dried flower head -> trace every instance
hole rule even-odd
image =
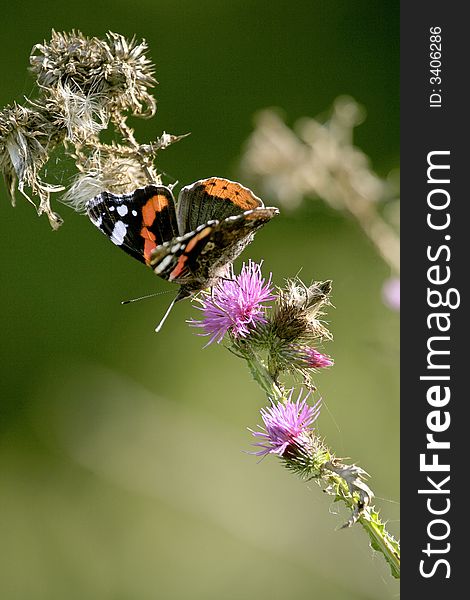
[[[59,81],[55,87],[48,90],[48,94],[36,101],[30,101],[31,106],[45,112],[57,131],[61,131],[66,141],[75,145],[84,144],[93,139],[103,130],[108,127],[110,116],[104,107],[106,101],[101,94],[85,94],[78,92],[69,83],[63,84]]]
[[[295,208],[306,198],[320,199],[336,210],[344,211],[356,220],[375,248],[380,257],[389,265],[393,273],[398,276],[400,272],[400,261],[399,226],[396,216],[398,188],[396,177],[381,178],[372,170],[368,156],[353,144],[354,128],[364,120],[366,111],[351,98],[343,96],[336,99],[328,117],[302,118],[291,129],[274,110],[265,110],[259,113],[254,130],[247,142],[241,164],[243,176],[259,188],[263,195],[276,199],[287,208]],[[387,294],[384,302],[389,303]],[[391,303],[397,305],[392,298]]]
[[[126,121],[129,116],[152,117],[156,112],[156,103],[149,90],[156,84],[153,65],[147,56],[147,45],[145,41],[127,40],[120,34],[109,32],[104,39],[84,36],[81,32],[59,33],[53,31],[49,41],[34,46],[30,57],[31,71],[35,76],[38,87],[38,97],[27,101],[26,108],[17,104],[7,107],[0,112],[0,167],[13,201],[16,188],[32,202],[30,196],[39,196],[38,214],[46,212],[54,229],[63,222],[51,208],[50,193],[64,190],[63,186],[52,185],[44,180],[43,172],[56,147],[62,146],[65,154],[74,160],[78,174],[61,200],[77,210],[82,210],[87,200],[105,189],[117,193],[129,192],[139,186],[161,181],[153,165],[156,153],[182,137],[164,133],[158,140],[139,145]],[[111,130],[114,142],[102,143],[100,133],[104,130]]]
[[[202,335],[210,336],[209,343],[221,341],[228,332],[235,338],[246,338],[254,329],[259,324],[268,322],[265,316],[266,307],[265,303],[275,298],[272,292],[271,279],[271,274],[266,282],[261,273],[261,265],[255,263],[250,260],[247,266],[244,262],[240,275],[234,276],[232,268],[230,280],[222,279],[217,285],[213,287],[211,293],[204,294],[200,300],[202,306],[198,308],[204,312],[202,320],[192,320],[188,322],[193,326],[203,328],[204,332]]]
[[[61,223],[60,217],[52,211],[49,201],[50,192],[59,191],[62,187],[48,184],[41,179],[39,172],[47,161],[50,154],[57,145],[63,139],[59,131],[54,128],[45,111],[32,109],[15,103],[7,106],[0,111],[0,168],[12,200],[15,205],[15,192],[16,188],[32,203],[31,199],[26,193],[25,188],[29,188],[33,195],[39,196],[41,202],[37,208],[38,214],[46,213],[53,228],[57,228]]]
[[[118,194],[128,193],[138,187],[142,187],[148,184],[148,179],[142,168],[142,162],[135,157],[134,153],[124,146],[115,144],[99,146],[84,159],[82,167],[72,180],[70,187],[64,195],[62,201],[73,207],[76,211],[81,212],[85,209],[86,202],[91,198],[106,190]],[[156,173],[152,173],[152,179],[154,183],[160,183],[160,178]]]
[[[305,385],[310,388],[314,387],[311,380],[312,371],[333,365],[333,361],[330,357],[320,352],[316,347],[325,339],[333,339],[330,333],[321,319],[323,306],[330,304],[329,297],[331,290],[331,281],[313,282],[310,286],[306,286],[299,278],[287,280],[285,288],[279,289],[273,309],[268,316],[268,321],[256,329],[250,339],[257,352],[265,354],[267,367],[272,378],[277,382],[280,374],[285,372],[302,377]]]
[[[319,319],[322,314],[321,307],[330,304],[329,297],[332,286],[331,281],[313,282],[308,288],[299,278],[287,280],[285,288],[280,289],[272,322],[272,332],[278,338],[286,342],[294,342],[309,341],[319,338],[331,339],[331,334]]]
[[[75,94],[86,98],[99,97],[101,104],[106,104],[111,111],[131,111],[133,115],[152,116],[155,112],[156,106],[154,98],[147,91],[156,84],[153,65],[146,55],[148,49],[145,40],[138,44],[134,38],[129,41],[119,34],[108,31],[105,40],[85,36],[80,32],[62,33],[53,31],[50,41],[35,45],[30,58],[31,70],[36,76],[38,85],[45,90],[52,90],[62,87],[68,90],[68,94]]]
[[[260,182],[265,194],[275,198],[287,208],[294,208],[306,197],[321,198],[335,208],[346,209],[350,198],[363,197],[375,203],[390,194],[387,182],[379,178],[371,169],[368,157],[352,143],[354,128],[364,120],[365,112],[352,98],[343,96],[336,99],[329,118],[301,118],[291,130],[274,110],[265,110],[259,113],[254,131],[248,140],[242,163],[244,175]]]

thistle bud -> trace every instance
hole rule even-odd
[[[288,342],[296,342],[309,341],[319,338],[331,339],[332,337],[328,330],[318,318],[323,314],[320,309],[324,306],[330,304],[329,297],[333,284],[330,280],[322,282],[313,282],[308,288],[299,278],[287,280],[285,288],[279,290],[279,294],[272,322],[272,331],[279,339]]]

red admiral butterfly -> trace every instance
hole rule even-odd
[[[133,257],[152,268],[157,275],[180,285],[180,289],[167,314],[175,302],[190,296],[217,283],[220,278],[229,276],[229,265],[252,240],[257,230],[279,213],[278,208],[268,207],[246,187],[223,178],[211,177],[182,188],[176,206],[171,189],[162,185],[149,185],[130,194],[116,195],[109,192],[103,192],[87,202],[86,209],[90,219],[111,241]]]

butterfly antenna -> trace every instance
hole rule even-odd
[[[139,297],[132,299],[121,301],[122,306],[123,305],[135,302],[157,296],[163,294],[170,293],[171,290],[164,290],[166,291],[157,292]]]
[[[179,292],[170,304],[167,310],[162,318],[160,322],[155,329],[155,332],[159,333],[168,316],[176,302],[178,302],[186,298],[188,298],[194,295],[194,292],[189,290],[184,287],[186,286],[181,286]]]
[[[155,332],[159,333],[161,329],[168,316],[177,300],[179,299],[177,295],[170,304],[167,310],[162,318],[160,322],[155,329]]]

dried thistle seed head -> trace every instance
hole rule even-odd
[[[319,282],[313,282],[308,288],[299,278],[287,280],[285,288],[280,289],[272,322],[272,331],[280,340],[291,342],[323,338],[331,339],[331,334],[317,317],[322,316],[321,307],[330,304],[329,297],[332,286],[331,281]]]
[[[110,87],[107,93],[112,93],[114,108],[120,110],[131,110],[133,114],[148,117],[154,116],[156,109],[156,103],[154,98],[149,94],[148,89],[154,87],[157,82],[154,76],[154,68],[152,63],[146,55],[148,48],[145,39],[138,45],[134,37],[129,41],[119,34],[110,31],[107,35],[109,52],[113,58],[108,68],[107,77]]]
[[[246,177],[256,181],[266,195],[276,200],[287,208],[294,208],[300,204],[303,198],[320,198],[336,209],[346,209],[352,199],[362,198],[373,204],[390,196],[390,184],[378,177],[372,170],[367,156],[352,143],[354,129],[364,118],[364,110],[350,97],[340,97],[334,102],[329,118],[303,118],[297,121],[292,129],[286,125],[281,115],[272,110],[264,110],[258,114],[254,131],[247,141],[241,165]]]
[[[146,144],[140,144],[136,147],[114,143],[107,145],[96,142],[94,150],[88,155],[74,156],[80,171],[73,179],[72,184],[62,198],[62,202],[72,207],[79,212],[84,211],[86,202],[103,191],[107,191],[117,194],[124,194],[133,192],[136,188],[148,185],[149,181],[155,184],[161,184],[161,177],[152,164],[152,160],[159,151],[187,136],[177,136],[164,132],[156,141]]]
[[[0,168],[12,197],[16,188],[31,202],[25,191],[39,197],[38,214],[46,212],[54,229],[62,222],[50,207],[50,192],[63,191],[64,187],[50,185],[42,181],[39,174],[49,160],[55,147],[61,145],[66,156],[72,158],[79,173],[61,200],[79,211],[83,210],[85,202],[105,189],[117,193],[125,193],[160,179],[153,165],[156,153],[183,137],[165,134],[146,144],[139,144],[126,121],[129,116],[151,117],[156,111],[156,103],[148,90],[157,83],[153,75],[153,66],[147,56],[147,45],[145,41],[127,40],[120,34],[109,32],[104,39],[84,36],[81,32],[59,33],[53,31],[50,41],[34,46],[30,57],[31,69],[38,83],[38,98],[28,101],[27,108],[17,105],[7,107],[0,114]],[[105,129],[115,136],[115,142],[106,144],[101,141],[100,132]]]
[[[39,215],[46,213],[53,228],[58,228],[63,220],[50,208],[50,193],[64,189],[60,186],[54,186],[43,182],[39,175],[41,169],[47,161],[52,150],[62,140],[60,134],[52,125],[45,111],[28,108],[15,103],[6,107],[0,111],[0,168],[14,206],[16,188],[35,206]],[[32,194],[39,196],[40,202],[37,207],[25,191],[25,187],[30,188]]]
[[[132,192],[138,187],[143,187],[149,183],[148,174],[154,183],[161,183],[161,178],[150,165],[148,173],[143,170],[141,161],[132,154],[127,147],[116,145],[99,147],[85,161],[80,172],[74,178],[72,184],[62,198],[62,201],[82,213],[85,209],[86,202],[103,191],[109,191],[116,194],[123,194]]]
[[[329,298],[332,288],[332,281],[328,280],[323,282],[314,282],[308,287],[298,278],[287,280],[285,289],[281,290],[284,302],[298,309],[307,310],[311,314],[317,312],[323,304],[329,303]]]
[[[91,91],[101,71],[105,57],[102,41],[95,37],[91,38],[86,37],[80,32],[53,32],[50,40],[41,44],[37,44],[33,47],[30,58],[31,71],[36,75],[38,85],[44,89],[54,87],[60,83],[71,85],[83,93],[87,93]]]
[[[98,96],[103,106],[108,105],[110,111],[130,110],[134,115],[152,116],[156,109],[155,99],[147,91],[157,83],[153,74],[153,65],[146,55],[147,45],[145,40],[138,44],[134,38],[128,42],[121,34],[109,32],[104,40],[94,37],[89,38],[80,32],[60,33],[53,31],[51,40],[34,46],[30,58],[31,68],[44,95],[61,86],[70,93],[80,95],[85,98]]]
[[[0,158],[3,172],[25,184],[31,185],[35,180],[37,173],[46,161],[48,153],[54,137],[49,123],[42,113],[15,103],[7,106],[0,112]]]
[[[58,131],[62,131],[65,139],[73,144],[91,144],[94,137],[98,135],[99,131],[107,129],[110,117],[104,106],[107,101],[99,94],[85,95],[74,90],[73,86],[59,82],[55,88],[50,88],[48,95],[38,101],[30,101],[30,105],[46,111],[51,122]]]

